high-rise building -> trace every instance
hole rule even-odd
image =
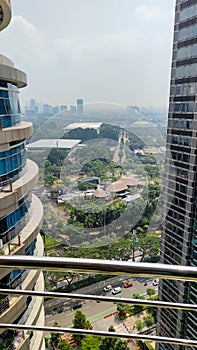
[[[52,110],[53,114],[55,114],[59,113],[59,106],[53,106]]]
[[[77,99],[77,114],[79,115],[83,115],[83,99]]]
[[[197,189],[197,108],[196,100],[197,88],[197,0],[176,0],[173,50],[169,108],[166,153],[165,178],[164,181],[164,218],[161,249],[161,262],[167,264],[176,264],[193,266],[197,266],[197,207],[196,203]],[[168,310],[159,311],[158,326],[158,333],[165,336],[180,337],[193,339],[197,339],[197,330],[196,313],[190,311],[186,312],[179,310],[168,309]],[[159,290],[159,298],[164,301],[196,303],[197,289],[197,283],[192,283],[176,281],[166,281],[162,280]],[[172,345],[160,344],[160,349],[187,349],[183,347]]]
[[[67,105],[61,105],[60,107],[60,111],[63,112],[67,112]]]
[[[33,111],[34,110],[36,106],[36,102],[35,99],[31,99],[30,102],[30,107]]]
[[[27,86],[25,73],[14,67],[14,64],[6,57],[0,54],[0,254],[13,255],[43,255],[43,243],[39,232],[42,222],[42,215],[43,211],[41,202],[31,191],[38,179],[38,166],[33,162],[26,159],[25,140],[32,135],[32,127],[31,123],[25,122],[21,122],[20,115],[20,108],[18,96],[18,89]],[[14,296],[6,296],[0,295],[0,323],[25,324],[44,325],[44,316],[43,301],[41,297],[30,297],[23,295],[18,297]],[[20,270],[16,269],[12,270],[1,269],[0,274],[0,288],[17,289],[23,289],[40,291],[44,290],[44,282],[42,272],[34,270]],[[34,350],[44,350],[44,345],[43,336],[42,332],[31,332],[25,331],[16,333],[8,330],[0,329],[0,347],[13,349]],[[0,29],[3,29],[9,22],[11,15],[11,9],[10,2],[6,0],[0,0],[1,22]],[[7,342],[9,339],[9,346]]]
[[[52,107],[48,104],[44,104],[43,107],[43,113],[45,114],[49,114],[50,112],[50,107]]]
[[[77,111],[76,106],[75,105],[71,105],[70,108],[70,114],[74,114],[75,115]]]

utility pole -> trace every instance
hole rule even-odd
[[[132,260],[135,261],[135,243],[137,243],[137,239],[136,230],[133,230],[132,233]]]

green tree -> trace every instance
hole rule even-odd
[[[59,342],[58,345],[58,349],[63,350],[72,350],[72,347],[64,340],[63,340]]]
[[[65,158],[66,158],[67,154],[68,154],[68,152],[64,150],[56,148],[52,148],[49,153],[47,158],[50,163],[54,165],[58,165],[62,166]],[[59,146],[57,145],[53,145],[57,147]]]
[[[50,173],[46,173],[45,171],[44,180],[45,186],[48,187],[52,186],[56,178],[55,177],[55,176]]]
[[[99,346],[100,340],[98,337],[90,336],[85,336],[82,340],[80,350],[99,350]]]
[[[80,309],[75,312],[75,313],[73,321],[73,328],[80,329],[88,329],[90,328],[90,324],[88,320],[87,320],[85,315]],[[73,337],[76,343],[80,346],[83,338],[84,338],[84,335],[80,334],[74,334]]]
[[[103,337],[105,338],[102,338],[99,346],[99,350],[127,350],[129,349],[126,342],[120,339],[107,337]],[[113,332],[115,332],[115,330],[113,326],[110,326],[108,330],[108,331]]]
[[[52,333],[51,334],[51,342],[53,345],[53,346],[57,347],[57,345],[59,341],[59,339],[60,333],[54,332]],[[60,326],[56,321],[53,325],[54,329],[56,327],[60,327]]]
[[[144,324],[141,320],[137,320],[135,323],[137,330],[140,331],[144,328]]]
[[[106,337],[102,338],[99,346],[99,350],[113,350],[115,345],[116,339],[116,338],[115,338]],[[110,332],[115,332],[115,330],[113,326],[110,326],[108,330]]]
[[[157,321],[157,313],[158,309],[157,307],[149,306],[147,308],[148,315],[149,313],[154,319],[154,323],[158,322]],[[155,296],[152,296],[148,299],[151,300],[158,300],[158,295],[153,295]]]
[[[100,132],[99,137],[102,138],[112,139],[118,141],[119,134],[121,130],[119,126],[112,125],[108,124],[103,124],[100,129]]]
[[[154,319],[152,315],[151,314],[147,315],[144,319],[145,323],[147,327],[151,327],[154,323]]]
[[[142,254],[141,261],[143,261],[146,255],[147,256],[154,257],[158,255],[160,251],[160,237],[158,234],[152,233],[147,233],[146,235],[140,236],[139,236],[137,244],[138,250],[141,251]]]
[[[91,214],[87,214],[89,215],[85,216],[84,223],[84,227],[88,228],[92,228],[94,225],[94,223],[93,218]]]
[[[143,305],[134,305],[133,308],[133,312],[135,313],[139,313],[143,311],[144,307]],[[134,299],[142,299],[143,301],[144,297],[144,296],[137,293],[134,293],[132,297]]]
[[[147,288],[146,291],[147,295],[151,296],[155,294],[155,289],[153,288]]]
[[[56,165],[51,164],[51,162],[47,160],[46,160],[44,164],[44,177],[45,185],[47,186],[51,186],[54,182],[56,179],[60,177],[61,167]]]
[[[89,190],[91,189],[95,189],[97,188],[97,184],[92,183],[87,181],[88,182],[78,182],[78,189],[81,191],[85,191],[89,189]]]
[[[122,339],[117,339],[114,346],[113,350],[129,350],[129,348],[126,342],[127,341],[120,340]]]
[[[98,138],[99,136],[96,131],[95,129],[89,128],[83,129],[79,127],[80,128],[78,128],[71,130],[64,134],[62,138],[65,139],[77,139],[82,141],[83,142],[94,139]]]
[[[126,318],[126,310],[125,310],[127,305],[120,303],[117,304],[117,309],[119,312],[119,314],[118,315],[120,320],[122,320]]]

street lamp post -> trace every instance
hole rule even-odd
[[[133,230],[132,233],[132,260],[135,261],[135,243],[137,243],[137,239],[136,230]]]

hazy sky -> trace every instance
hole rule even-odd
[[[13,60],[16,66],[26,72],[28,76],[28,87],[21,91],[21,98],[24,102],[32,97],[50,104],[73,104],[76,98],[83,98],[87,102],[100,102],[104,101],[125,104],[134,104],[147,106],[165,107],[168,102],[169,83],[175,0],[52,0],[12,0],[13,12],[13,18],[9,27],[0,34],[1,46],[0,52]]]

